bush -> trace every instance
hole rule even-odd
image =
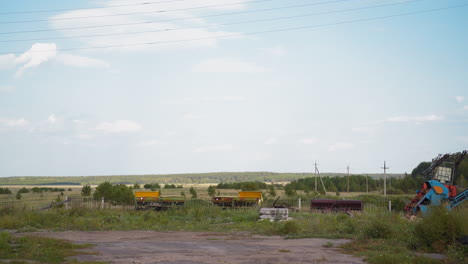
[[[7,188],[0,188],[0,194],[12,194],[11,190]]]
[[[389,238],[392,233],[391,225],[384,220],[385,219],[377,218],[373,218],[369,224],[364,228],[364,236],[367,238],[383,238],[381,239]]]
[[[428,216],[424,217],[415,227],[415,236],[416,236],[420,246],[436,252],[445,252],[449,246],[454,244],[463,234],[463,229],[466,224],[466,220],[463,215],[463,211],[457,212],[449,212],[443,207],[432,207]]]
[[[279,233],[282,235],[298,235],[301,229],[300,225],[295,221],[286,221],[279,229]]]
[[[105,182],[100,184],[96,188],[96,190],[93,195],[93,199],[99,200],[104,197],[105,200],[110,201],[114,204],[132,204],[134,201],[134,195],[131,187],[127,187],[127,186],[123,184],[113,185],[109,182]]]

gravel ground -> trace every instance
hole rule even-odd
[[[89,232],[73,231],[67,232],[48,232],[26,233],[22,235],[35,235],[68,240],[75,243],[90,243],[96,245],[87,251],[97,252],[95,255],[81,255],[76,258],[82,261],[105,261],[111,263],[124,263],[147,264],[151,263],[166,264],[214,264],[225,263],[232,264],[249,263],[254,264],[273,263],[278,264],[283,263],[287,264],[302,263],[334,263],[338,264],[365,263],[362,259],[342,253],[337,247],[349,240],[315,239],[287,239],[277,236],[261,236],[244,233],[181,232],[124,231]],[[328,243],[333,243],[332,247],[322,247]]]

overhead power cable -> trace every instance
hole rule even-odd
[[[311,25],[296,27],[261,31],[242,33],[231,34],[218,36],[198,38],[161,41],[141,43],[98,46],[88,47],[63,48],[59,49],[35,50],[28,51],[35,53],[57,51],[89,50],[127,47],[146,46],[151,45],[166,44],[188,42],[211,39],[226,38],[236,37],[241,36],[258,35],[262,34],[282,32],[325,27],[348,24],[384,19],[420,14],[445,10],[468,6],[468,4],[459,5],[439,8],[417,11],[397,14],[382,16],[360,19],[343,21],[331,23]],[[18,51],[13,51],[11,52],[1,52],[3,53],[16,54],[20,54],[24,52]]]
[[[233,25],[253,23],[262,22],[282,20],[298,18],[320,15],[340,13],[362,10],[384,7],[398,5],[402,5],[426,0],[411,0],[404,2],[400,2],[378,5],[355,8],[339,10],[311,13],[293,16],[288,16],[272,18],[253,20],[244,21],[227,23],[223,24],[218,24],[203,26],[184,27],[178,28],[171,28],[155,30],[150,30],[134,32],[116,33],[101,34],[87,35],[67,36],[61,37],[43,38],[25,39],[1,40],[0,39],[0,43],[5,42],[13,42],[36,41],[43,41],[63,39],[86,38],[112,36],[130,35],[148,33],[152,33],[172,31],[205,28],[216,27]]]
[[[187,1],[185,0],[167,0],[167,1],[145,2],[140,3],[128,4],[113,5],[102,7],[77,8],[63,9],[55,9],[43,10],[21,11],[0,12],[0,15],[4,15],[23,14],[39,13],[58,12],[70,11],[85,10],[102,9],[106,9],[124,7],[134,6],[147,5],[160,4],[164,3],[177,2]]]
[[[169,19],[142,22],[126,23],[116,24],[98,25],[92,26],[70,27],[50,29],[34,30],[16,31],[4,32],[0,32],[1,35],[8,34],[31,33],[47,32],[59,30],[74,30],[85,29],[100,28],[120,26],[129,26],[156,23],[166,22],[187,20],[203,18],[224,16],[242,14],[273,11],[278,10],[296,8],[310,6],[330,4],[340,2],[351,1],[353,0],[337,0],[333,1],[329,1],[303,4],[287,6],[270,8],[249,10],[247,11],[241,11],[225,13],[208,15],[204,15],[195,17],[188,17]]]
[[[120,16],[135,15],[144,14],[163,13],[192,10],[209,8],[214,7],[230,6],[235,5],[250,3],[267,2],[274,1],[276,0],[253,0],[251,1],[238,2],[221,4],[211,5],[200,6],[187,8],[169,9],[165,10],[145,11],[139,12],[123,13],[115,14],[99,15],[91,16],[71,17],[55,18],[47,19],[33,20],[11,21],[0,22],[0,24],[28,23],[38,22],[55,21],[65,20],[84,19],[94,18],[111,17]]]

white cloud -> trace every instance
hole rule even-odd
[[[465,110],[468,110],[468,105],[466,105],[462,108]]]
[[[353,143],[345,142],[337,142],[329,146],[328,151],[332,152],[336,151],[340,151],[349,150],[355,147]]]
[[[229,144],[224,144],[222,145],[217,145],[205,146],[199,147],[194,150],[194,152],[198,153],[215,152],[226,152],[234,150],[234,149],[233,145]]]
[[[13,54],[0,55],[0,70],[18,67],[15,74],[15,78],[20,78],[26,70],[37,67],[49,61],[54,61],[67,66],[93,68],[106,68],[110,66],[105,62],[97,59],[65,53],[58,53],[56,43],[34,43],[30,49],[17,57]]]
[[[463,102],[465,98],[463,97],[465,96],[455,96],[455,100],[459,103]]]
[[[389,122],[412,122],[410,121],[416,122],[433,121],[437,121],[442,120],[445,118],[443,116],[439,115],[428,115],[424,116],[399,116],[391,117],[386,120]]]
[[[317,143],[317,139],[315,138],[304,138],[300,140],[300,143],[307,145],[311,145]]]
[[[270,69],[255,64],[251,62],[246,61],[236,58],[216,58],[212,59],[208,59],[201,62],[194,66],[193,70],[194,72],[211,73],[259,73],[268,72]]]
[[[269,145],[277,144],[278,143],[278,139],[274,137],[269,137],[264,143],[264,144]]]
[[[116,120],[118,121],[110,122],[104,122],[98,125],[95,129],[95,130],[102,131],[108,133],[120,133],[133,132],[137,132],[142,130],[142,126],[139,124],[135,122],[128,120]]]
[[[39,66],[39,65],[48,61],[55,57],[57,52],[55,43],[34,43],[30,49],[21,55],[17,58],[15,58],[15,64],[22,64],[22,66],[16,71],[15,76],[17,78],[21,77],[25,70]]]
[[[109,64],[101,60],[96,59],[87,57],[81,56],[65,53],[61,53],[57,55],[56,60],[57,61],[67,66],[70,66],[84,68],[108,68]]]
[[[55,115],[53,114],[52,114],[48,117],[47,121],[48,123],[53,124],[57,122],[57,119]]]
[[[120,47],[106,48],[99,51],[150,51],[172,48],[184,48],[215,47],[219,41],[216,37],[221,36],[237,34],[237,32],[227,32],[214,25],[206,28],[196,28],[196,26],[212,25],[199,16],[216,13],[217,11],[224,10],[240,9],[245,8],[247,0],[235,1],[240,4],[214,7],[210,8],[190,9],[191,8],[212,5],[219,5],[233,3],[232,0],[219,0],[206,2],[206,0],[191,0],[189,1],[169,1],[156,4],[150,4],[117,8],[76,10],[65,12],[49,18],[50,26],[66,36],[80,42],[85,46],[105,46],[120,45]],[[60,28],[81,27],[86,27],[98,25],[111,25],[113,24],[133,24],[128,26],[108,27],[68,30]],[[108,35],[104,37],[87,38],[78,36],[92,34],[122,34],[120,35]],[[128,2],[112,1],[101,1],[102,5],[128,4]],[[185,39],[198,39],[195,41],[163,43]],[[89,17],[85,19],[79,20],[71,19],[63,19],[71,17]],[[140,43],[158,43],[151,45],[134,45]],[[132,13],[132,15],[114,16],[123,13]],[[146,32],[142,34],[126,34],[124,33]],[[187,9],[174,12],[168,11],[176,9]],[[143,23],[151,20],[153,23]]]
[[[14,54],[6,54],[4,55],[0,55],[0,70],[8,69],[12,68],[16,65],[15,61],[16,57]]]
[[[277,56],[284,56],[286,54],[286,50],[284,48],[280,46],[275,46],[277,47],[267,48],[261,49],[261,52],[262,51],[268,55]]]

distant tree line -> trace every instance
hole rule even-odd
[[[150,184],[144,184],[143,188],[144,187],[145,189],[149,189],[153,190],[162,188],[161,187],[160,184],[156,183],[152,183]]]
[[[181,189],[184,187],[181,185],[177,185],[177,186],[173,184],[165,184],[164,187],[164,189]]]
[[[219,189],[233,189],[245,191],[255,191],[268,189],[268,185],[266,183],[262,182],[254,182],[251,181],[247,182],[243,182],[223,183],[219,183],[216,188]]]
[[[0,194],[12,194],[11,190],[7,188],[0,188]]]

